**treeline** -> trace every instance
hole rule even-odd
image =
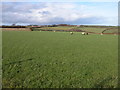
[[[93,25],[80,25],[80,27],[88,27],[101,28],[109,28],[107,27],[112,28],[117,28],[119,26],[105,26]]]
[[[118,28],[118,26],[106,26],[92,25],[76,25],[62,24],[55,24],[51,25],[35,25],[21,26],[5,26],[7,25],[0,26],[0,28],[32,28],[30,27],[34,28],[33,27],[37,28],[44,27],[51,27],[64,26],[70,26],[74,27],[72,26],[77,27],[87,27],[100,28],[109,28],[107,27],[112,28]]]
[[[0,26],[2,28],[26,28],[26,26]]]

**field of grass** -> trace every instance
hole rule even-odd
[[[120,33],[118,29],[109,29],[103,32],[104,33]]]
[[[38,28],[34,28],[34,30],[68,30],[76,27],[63,26],[59,26],[57,27],[46,27]]]
[[[72,27],[66,26],[59,26],[57,27],[46,27],[38,28],[34,28],[34,30],[65,30],[76,29],[85,31],[90,32],[100,33],[104,30],[108,28],[104,28],[92,27],[80,27],[70,26]]]
[[[20,31],[3,31],[3,72],[2,76],[3,88],[9,87],[18,88],[51,88],[82,88],[80,87],[87,88],[93,88],[108,87],[110,88],[117,87],[117,77],[118,50],[117,52],[118,46],[118,36],[116,35],[86,35],[82,35],[78,32],[77,32],[72,35],[71,36],[69,32],[44,32],[34,31],[30,32],[24,31],[18,32]]]
[[[89,32],[90,32],[100,33],[104,30],[108,28],[103,28],[91,27],[79,27],[79,29]]]

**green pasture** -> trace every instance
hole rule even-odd
[[[104,33],[120,33],[118,29],[109,29],[103,32]]]
[[[76,27],[71,26],[73,27],[65,26],[59,26],[57,27],[47,27],[37,28],[33,28],[33,30],[67,30],[71,29],[76,28]]]
[[[3,88],[113,88],[117,87],[117,74],[118,64],[117,66],[118,60],[118,36],[116,35],[97,35],[93,34],[87,35],[81,35],[81,33],[77,32],[72,35],[71,36],[69,32],[47,32],[41,31],[43,32],[35,31],[3,31],[2,34],[3,42],[2,47],[3,55],[2,68],[3,72],[2,77]]]
[[[104,30],[108,28],[103,28],[91,27],[80,27],[77,29],[79,29],[89,32],[90,32],[100,33]]]
[[[115,27],[114,27],[111,29],[108,28],[110,28],[109,26],[107,27],[102,28],[98,27],[83,27],[69,26],[59,26],[57,27],[45,27],[37,28],[33,28],[34,31],[47,30],[67,30],[65,31],[73,29],[82,30],[88,32],[101,33],[102,33],[102,31],[106,30],[107,28],[108,30],[107,31],[103,33],[108,33],[107,32],[113,33],[118,31],[119,30]]]

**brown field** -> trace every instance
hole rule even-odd
[[[3,31],[31,31],[31,29],[29,28],[2,28]]]

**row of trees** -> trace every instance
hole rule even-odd
[[[26,28],[26,26],[0,26],[2,28]]]
[[[117,28],[117,26],[105,26],[93,25],[80,25],[80,27],[91,27],[104,28],[109,27],[110,28],[114,28],[112,27],[116,28],[115,27]]]
[[[62,24],[55,24],[51,25],[30,25],[24,26],[16,25],[18,26],[14,25],[8,26],[4,25],[0,26],[0,27],[5,28],[25,28],[29,27],[27,28],[34,27],[39,27],[37,28],[42,27],[51,27],[64,26],[71,26],[84,27],[91,27],[104,28],[108,27],[111,28],[115,27],[114,28],[116,27],[117,29],[117,26],[105,26],[91,25],[76,25]]]

